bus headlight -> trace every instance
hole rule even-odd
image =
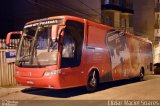
[[[51,76],[56,74],[60,74],[61,72],[61,70],[49,70],[45,72],[44,75],[45,76]]]

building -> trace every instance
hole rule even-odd
[[[153,42],[154,50],[154,63],[160,62],[160,0],[102,0],[102,22],[107,25],[109,25],[115,28],[118,28],[122,30],[126,30],[128,32],[133,33],[137,36],[145,38],[150,40]]]
[[[133,16],[134,24],[134,32],[135,34],[146,38],[152,41],[153,42],[154,50],[154,63],[160,62],[160,0],[134,0],[134,7],[133,5],[134,11],[134,18]]]
[[[134,14],[133,7],[133,0],[102,0],[102,7],[101,5],[102,11],[102,23],[113,27],[116,28],[127,31],[127,32],[131,32],[132,34],[133,30],[133,12]]]
[[[158,43],[160,42],[160,0],[155,0],[155,4],[154,13],[155,18],[154,16],[155,21],[154,30],[155,42]]]
[[[154,16],[155,21],[154,24],[155,22],[154,27],[154,42],[155,46],[154,44],[155,50],[154,49],[155,53],[154,63],[160,63],[160,0],[155,0],[155,3],[154,8],[155,6],[154,10],[154,14],[155,18]]]
[[[134,22],[133,27],[134,25],[134,33],[139,36],[141,36],[147,38],[153,42],[154,40],[154,26],[155,22],[154,9],[154,4],[155,6],[154,0],[134,0],[134,4],[133,6],[134,10],[134,14],[133,18]]]

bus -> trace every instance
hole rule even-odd
[[[138,37],[120,30],[115,29],[109,26],[104,25],[93,22],[86,19],[76,17],[72,16],[54,16],[52,17],[46,18],[29,22],[24,25],[24,30],[20,33],[21,37],[17,49],[16,58],[15,62],[16,68],[15,76],[17,84],[34,87],[41,88],[58,89],[62,89],[82,86],[86,86],[86,89],[90,92],[95,91],[100,83],[138,77],[141,79],[147,74],[152,73],[152,65],[153,61],[152,50],[152,43],[148,40]],[[7,44],[9,45],[10,38],[11,34],[7,38]]]

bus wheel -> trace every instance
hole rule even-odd
[[[94,92],[96,89],[98,85],[98,74],[97,76],[96,71],[93,71],[89,74],[87,83],[86,88],[88,92]]]
[[[140,76],[139,77],[140,81],[143,81],[144,79],[144,69],[142,67],[140,71]]]

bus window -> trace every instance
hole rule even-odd
[[[72,67],[79,66],[81,61],[82,49],[84,34],[83,36],[84,32],[84,24],[82,23],[77,22],[73,21],[67,21],[66,23],[66,27],[64,31],[64,36],[62,44],[63,44],[62,55],[61,62],[61,66],[62,68],[67,67]]]

